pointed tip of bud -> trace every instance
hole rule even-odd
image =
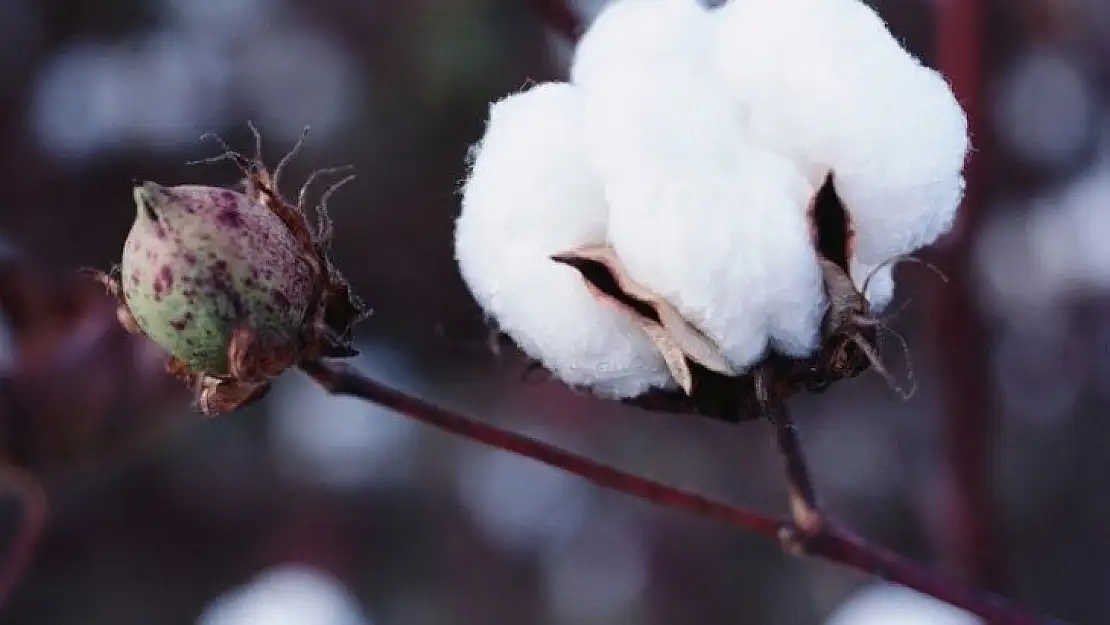
[[[153,221],[157,221],[158,217],[155,207],[159,198],[164,197],[166,189],[162,185],[149,181],[135,181],[132,192],[136,207],[140,216],[144,216]]]

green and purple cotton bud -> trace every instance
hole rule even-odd
[[[357,354],[351,344],[351,327],[367,315],[367,310],[336,269],[330,257],[331,223],[324,208],[329,194],[352,177],[344,178],[323,195],[315,229],[309,227],[301,190],[296,206],[280,196],[277,180],[281,165],[272,175],[258,159],[249,159],[229,150],[221,158],[233,159],[246,175],[244,191],[197,185],[166,186],[145,181],[132,189],[137,215],[124,247],[122,262],[109,273],[93,272],[119,302],[118,319],[129,331],[141,333],[171,354],[166,370],[194,388],[199,409],[208,417],[239,408],[265,396],[271,380],[290,367],[324,357],[348,357]]]
[[[314,288],[314,270],[297,240],[273,211],[245,194],[227,189],[192,185],[169,187],[146,181],[133,189],[138,214],[125,244],[121,267],[123,298],[143,333],[195,370],[215,375],[229,374],[228,347],[236,327],[248,323],[264,342],[276,343],[293,339],[300,331]]]

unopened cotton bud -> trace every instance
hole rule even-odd
[[[166,187],[148,181],[134,188],[137,216],[126,243],[119,272],[126,306],[145,335],[197,371],[215,375],[228,374],[228,347],[236,327],[251,326],[263,340],[290,341],[298,338],[314,286],[315,275],[298,241],[277,216],[262,204],[239,192],[221,188],[190,185]]]
[[[610,209],[609,240],[632,278],[674,306],[683,317],[711,338],[739,372],[760,359],[770,341],[788,355],[806,355],[816,346],[825,299],[804,210],[813,191],[792,161],[785,157],[750,146],[745,116],[731,101],[712,61],[712,15],[693,0],[621,0],[608,6],[585,33],[577,49],[571,77],[581,94],[587,151],[592,164],[600,174]]]
[[[716,60],[738,109],[750,116],[754,140],[790,156],[804,168],[812,183],[832,170],[837,192],[850,214],[855,235],[851,271],[858,288],[872,269],[882,262],[930,244],[951,227],[964,189],[962,170],[969,145],[966,117],[944,78],[909,54],[895,39],[875,11],[859,0],[734,0],[716,11]],[[885,305],[893,285],[887,268],[871,282],[869,297],[875,307]]]
[[[550,256],[590,245],[605,244],[609,217],[600,182],[588,167],[583,153],[580,122],[581,104],[573,87],[564,83],[545,83],[508,97],[491,106],[485,134],[472,153],[471,171],[463,189],[462,210],[456,224],[455,247],[462,277],[486,314],[525,352],[567,384],[587,386],[601,396],[629,398],[652,388],[673,385],[662,358],[631,318],[593,298],[581,276],[572,267],[552,261]]]

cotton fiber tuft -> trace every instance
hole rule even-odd
[[[672,384],[661,356],[632,320],[592,298],[575,269],[549,260],[550,255],[605,242],[608,216],[602,188],[596,176],[587,168],[581,145],[580,101],[571,85],[546,82],[492,104],[485,134],[473,151],[470,175],[463,190],[462,211],[456,223],[456,255],[463,278],[481,307],[520,348],[567,384],[590,386],[599,396],[624,397],[638,395],[652,387]]]

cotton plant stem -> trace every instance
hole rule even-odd
[[[0,611],[5,603],[20,576],[28,565],[41,537],[48,515],[47,497],[39,481],[23,471],[10,467],[0,467],[0,497],[9,497],[13,494],[21,502],[22,516],[15,539],[0,560]]]
[[[937,542],[947,565],[971,582],[996,588],[1003,584],[1001,554],[995,547],[995,518],[991,485],[993,425],[988,332],[976,304],[975,285],[971,281],[974,245],[984,216],[983,161],[990,148],[983,121],[983,39],[987,28],[982,0],[938,0],[933,3],[935,14],[935,61],[965,109],[974,146],[965,168],[967,190],[955,230],[938,250],[934,261],[951,279],[950,284],[932,286],[928,329],[936,350],[944,455],[941,489],[943,515],[938,526]]]
[[[437,406],[374,381],[346,364],[318,361],[305,361],[299,367],[331,394],[360,398],[453,434],[531,459],[580,477],[600,486],[659,505],[722,521],[745,531],[795,546],[798,552],[822,558],[914,589],[977,614],[994,625],[1048,625],[1060,622],[1036,614],[1002,597],[977,590],[915,564],[894,553],[870,544],[861,538],[828,522],[818,514],[795,429],[778,424],[780,448],[784,451],[796,503],[793,521],[782,520],[751,510],[717,501],[605,465],[538,440]],[[805,520],[811,512],[820,523]]]

